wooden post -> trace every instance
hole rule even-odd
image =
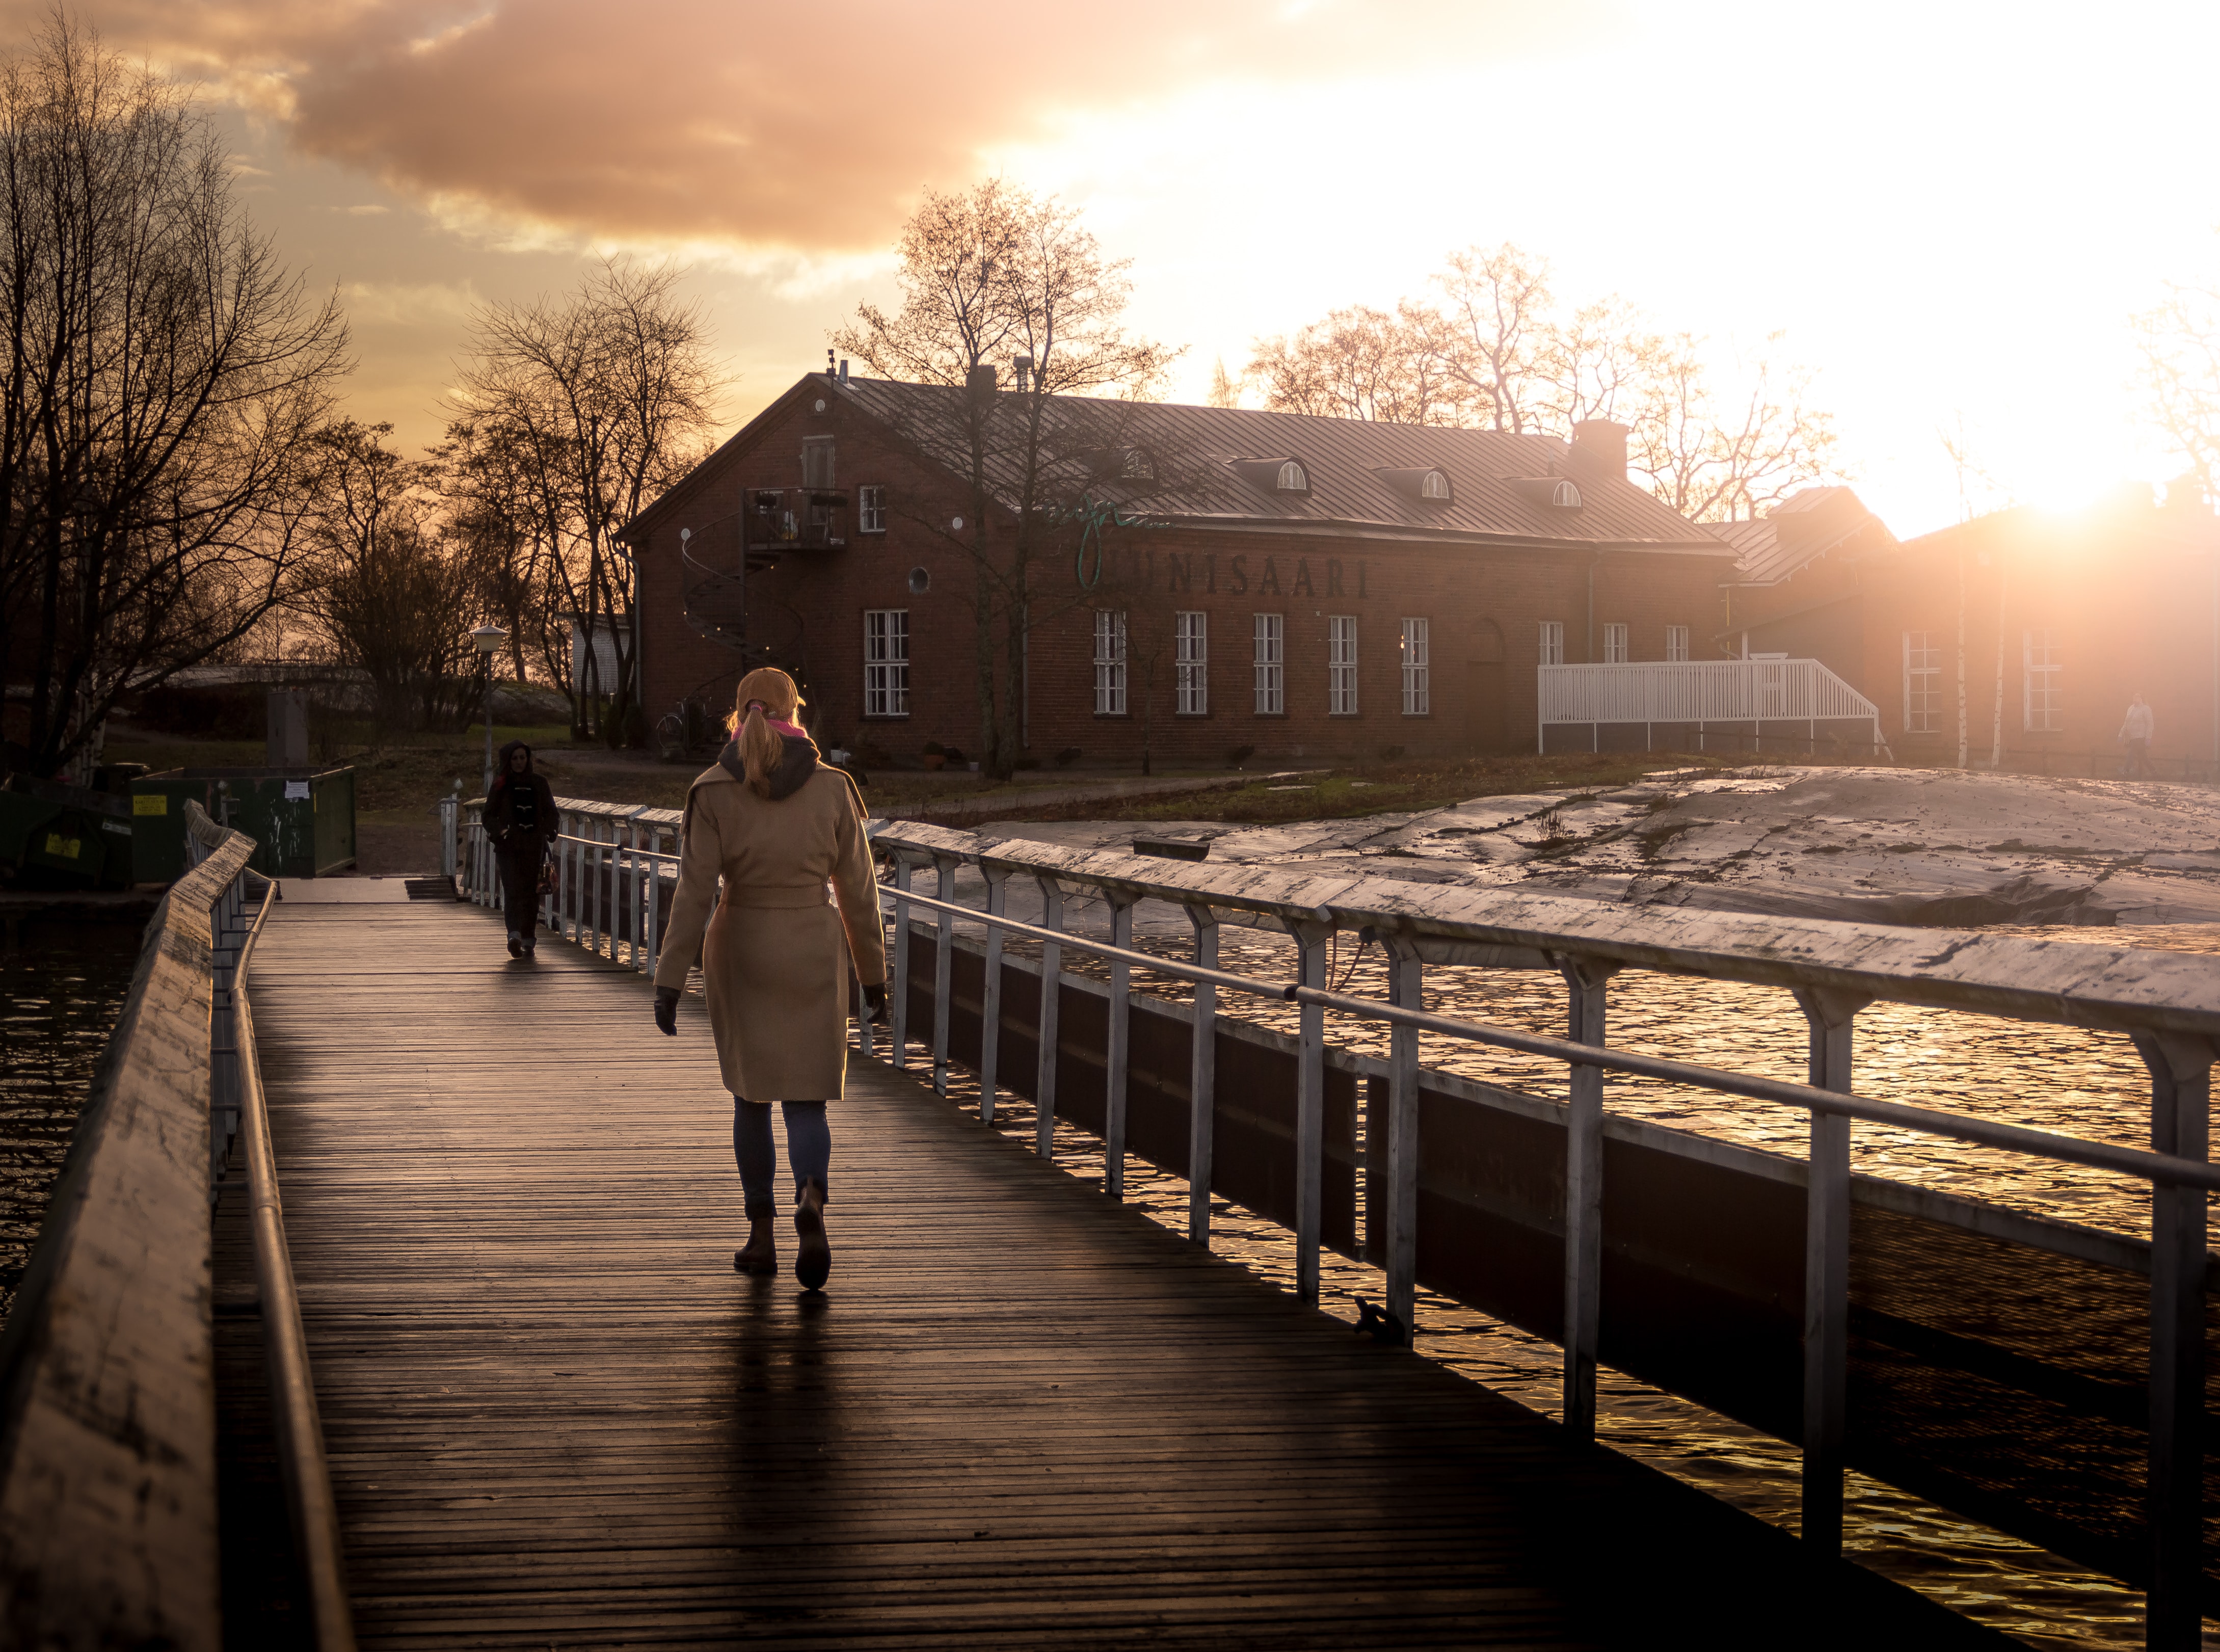
[[[932,1083],[935,1093],[945,1097],[947,1089],[954,929],[954,914],[942,909],[939,912],[935,939],[934,1004],[932,1033]],[[936,896],[943,901],[953,901],[957,861],[951,856],[935,855]]]
[[[1803,1364],[1802,1532],[1805,1543],[1830,1558],[1839,1555],[1842,1542],[1847,1372],[1850,1122],[1847,1117],[1815,1112],[1810,1116],[1802,1350]],[[1807,1082],[1814,1088],[1843,1093],[1851,1092],[1855,1017],[1871,997],[1800,988],[1793,992],[1810,1028]]]
[[[1193,988],[1189,1085],[1190,1102],[1188,1227],[1190,1241],[1207,1246],[1209,1242],[1213,1146],[1216,1007],[1216,985],[1199,982]],[[1211,907],[1191,904],[1184,907],[1194,934],[1194,960],[1199,968],[1217,969],[1219,962],[1219,926]]]
[[[1038,1057],[1036,1087],[1036,1146],[1038,1156],[1052,1159],[1061,968],[1061,945],[1054,941],[1044,943],[1040,965],[1040,995],[1038,1024]],[[1038,879],[1043,902],[1042,928],[1060,932],[1063,920],[1063,894],[1054,879],[1044,876]]]
[[[904,897],[912,888],[913,864],[907,854],[895,853],[895,949],[889,1061],[897,1069],[906,1069],[910,973],[909,903]]]
[[[1603,1069],[1575,1064],[1570,1069],[1564,1212],[1564,1323],[1562,1397],[1563,1424],[1577,1442],[1592,1442],[1595,1430],[1597,1356],[1600,1306]],[[1600,1046],[1606,1044],[1606,984],[1618,965],[1562,954],[1557,961],[1569,994],[1568,1039]]]
[[[1297,1296],[1303,1304],[1315,1306],[1320,1297],[1319,1239],[1321,1226],[1324,1113],[1324,1008],[1315,1003],[1300,1005],[1299,1038],[1296,1200]],[[1325,986],[1325,966],[1334,929],[1329,921],[1295,926],[1300,984],[1319,989]]]
[[[2202,1644],[2204,1275],[2207,1260],[2205,1196],[2202,1190],[2159,1185],[2153,1188],[2150,1298],[2151,1331],[2147,1479],[2152,1561],[2145,1643],[2155,1652],[2192,1652]],[[2212,1047],[2206,1040],[2171,1034],[2137,1033],[2135,1042],[2153,1080],[2151,1147],[2156,1152],[2202,1162],[2208,1158]]]
[[[997,1095],[1002,988],[1001,975],[1006,936],[1002,929],[990,926],[986,939],[982,1013],[982,1051],[980,1074],[982,1123],[991,1125],[994,1120]],[[982,863],[981,870],[987,883],[987,911],[992,917],[1006,916],[1007,870]]]
[[[1105,1075],[1105,1194],[1122,1200],[1126,1141],[1130,1015],[1130,966],[1122,958],[1112,960]],[[1111,913],[1111,944],[1119,948],[1131,948],[1133,901],[1107,889],[1103,894]]]
[[[1419,1034],[1415,1029],[1398,1025],[1392,1030],[1385,1197],[1387,1306],[1405,1329],[1406,1346],[1415,1339],[1416,1237],[1419,1152]],[[1386,942],[1390,969],[1390,1001],[1400,1008],[1423,1011],[1423,966],[1415,947],[1406,939],[1390,937]]]

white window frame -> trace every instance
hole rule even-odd
[[[885,510],[885,488],[882,485],[867,485],[857,488],[857,530],[859,533],[882,533],[886,532]]]
[[[1400,649],[1402,712],[1405,716],[1430,716],[1430,625],[1425,617],[1404,617],[1401,621]]]
[[[1359,714],[1358,688],[1357,616],[1351,614],[1328,614],[1328,715],[1332,716],[1355,716]]]
[[[1564,626],[1562,621],[1541,621],[1538,633],[1539,664],[1543,665],[1559,665],[1564,664]]]
[[[1690,658],[1690,628],[1686,626],[1668,626],[1666,629],[1666,661],[1670,662],[1687,662]]]
[[[1940,732],[1942,708],[1942,651],[1931,632],[1906,630],[1903,633],[1904,729],[1906,733],[1932,733]]]
[[[1253,614],[1254,661],[1253,670],[1254,709],[1257,715],[1285,715],[1285,615],[1278,613],[1259,613]]]
[[[2061,651],[2055,629],[2025,629],[2023,635],[2023,670],[2024,728],[2029,732],[2056,732],[2064,731],[2063,711],[2060,702]]]
[[[908,701],[910,658],[908,613],[907,609],[866,610],[864,615],[864,715],[868,718],[907,718],[909,714]]]
[[[1604,627],[1604,664],[1624,664],[1631,661],[1629,627],[1624,623],[1606,623]]]
[[[1127,656],[1126,615],[1124,610],[1096,610],[1094,619],[1094,714],[1099,716],[1122,716],[1127,714]]]
[[[1306,470],[1299,461],[1289,459],[1281,464],[1276,477],[1277,490],[1296,492],[1308,492],[1308,481]]]
[[[1207,714],[1207,614],[1200,611],[1175,612],[1175,714],[1201,716]]]
[[[1425,500],[1446,502],[1452,496],[1446,476],[1438,470],[1431,470],[1421,478],[1420,496]]]

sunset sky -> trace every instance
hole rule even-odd
[[[349,410],[429,441],[471,306],[570,285],[600,250],[677,255],[690,265],[734,382],[725,405],[735,424],[824,358],[825,335],[863,299],[890,294],[889,242],[924,184],[957,188],[994,171],[1079,205],[1110,252],[1134,259],[1136,326],[1188,352],[1175,393],[1200,400],[1216,358],[1238,372],[1255,336],[1296,327],[1335,306],[1415,293],[1450,249],[1511,240],[1550,259],[1566,298],[1624,294],[1668,328],[1705,334],[1724,362],[1776,330],[1818,377],[1858,489],[1904,535],[1957,519],[1959,487],[1937,431],[1961,424],[1976,457],[2011,496],[2060,505],[2179,470],[2137,422],[2127,321],[2174,279],[2220,273],[2213,83],[2220,6],[1665,3],[1583,0],[1125,0],[1116,7],[833,0],[778,6],[723,0],[625,5],[557,0],[121,0],[81,9],[110,43],[201,82],[232,139],[251,210],[315,282],[342,287],[360,358]],[[19,41],[45,8],[5,8]]]

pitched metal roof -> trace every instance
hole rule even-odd
[[[1730,548],[1621,477],[1608,476],[1558,438],[1101,398],[1051,397],[1043,405],[1050,494],[1061,502],[1087,490],[1096,500],[1196,527],[1361,533],[1730,556]],[[813,373],[795,388],[836,396],[950,470],[968,471],[964,389],[857,377],[839,385]],[[989,415],[989,478],[1002,502],[1013,509],[1019,500],[1025,398],[1001,393]],[[1577,509],[1548,504],[1550,489],[1521,489],[1515,483],[1553,477],[1572,480],[1582,502]],[[1307,491],[1286,493],[1269,484],[1277,461],[1296,458],[1307,474]],[[1425,500],[1409,474],[1439,468],[1450,481],[1450,500]],[[1126,478],[1122,457],[1134,449],[1147,456],[1154,478]]]
[[[1734,547],[1738,558],[1733,583],[1762,586],[1779,584],[1813,561],[1872,529],[1878,529],[1881,544],[1894,543],[1885,525],[1845,486],[1804,488],[1775,507],[1769,515],[1759,521],[1707,523],[1708,531]]]

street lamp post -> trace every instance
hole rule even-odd
[[[495,773],[492,736],[491,666],[494,655],[508,639],[508,633],[498,625],[489,622],[470,633],[484,665],[484,701],[483,710],[486,727],[483,791],[490,795]]]

